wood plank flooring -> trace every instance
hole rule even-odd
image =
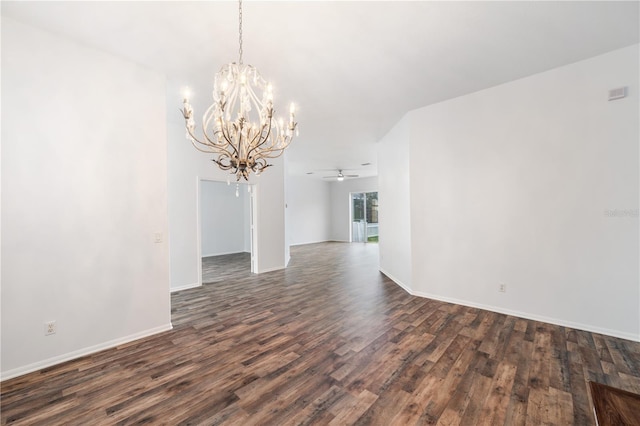
[[[224,255],[212,256],[202,258],[202,283],[208,283],[219,282],[232,279],[245,278],[251,275],[251,254],[244,252]]]
[[[398,425],[421,424],[460,425],[594,425],[594,419],[587,381],[599,382],[636,393],[640,393],[640,343],[411,296],[377,271],[377,245],[370,244],[323,243],[292,248],[292,262],[287,270],[237,277],[172,294],[173,330],[1,383],[1,424],[56,425],[120,424],[265,425],[330,424],[335,425]]]
[[[636,423],[640,423],[640,394],[633,393],[594,382],[589,382],[591,399],[594,405],[595,416],[599,426],[613,426],[626,425]]]

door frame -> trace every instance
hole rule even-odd
[[[257,237],[256,208],[256,188],[255,184],[240,182],[235,183],[242,186],[241,190],[247,190],[249,187],[249,222],[251,261],[251,273],[256,273],[257,269],[258,250]],[[220,180],[196,176],[196,217],[197,231],[196,242],[198,286],[202,286],[202,227],[201,223],[202,219],[201,214],[201,189],[203,181],[213,182],[231,185],[228,181],[222,181]]]

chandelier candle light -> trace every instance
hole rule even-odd
[[[255,67],[243,64],[242,25],[242,0],[239,0],[239,63],[233,62],[223,66],[215,76],[213,94],[214,103],[207,109],[203,117],[202,128],[202,138],[196,138],[192,107],[185,93],[182,113],[185,120],[187,136],[197,150],[218,155],[213,160],[222,170],[232,170],[239,181],[242,177],[247,181],[252,171],[257,176],[269,166],[268,159],[279,157],[289,145],[297,131],[297,124],[295,120],[295,105],[291,103],[288,123],[274,118],[273,97],[273,86],[263,78]]]

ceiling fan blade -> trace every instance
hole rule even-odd
[[[359,175],[344,175],[344,177],[354,178],[359,177]]]

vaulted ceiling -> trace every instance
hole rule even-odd
[[[566,2],[548,1],[532,2],[332,1],[244,1],[244,62],[254,65],[274,83],[276,106],[285,113],[289,101],[297,102],[300,135],[288,150],[289,173],[300,174],[338,168],[357,171],[361,176],[376,175],[376,143],[407,111],[477,91],[639,42],[639,2]],[[236,61],[238,56],[238,4],[232,1],[210,2],[167,1],[131,2],[124,1],[104,2],[16,2],[2,1],[2,14],[126,58],[167,75],[169,119],[180,123],[181,89],[190,86],[197,115],[202,112],[209,101],[213,76],[224,63]]]

